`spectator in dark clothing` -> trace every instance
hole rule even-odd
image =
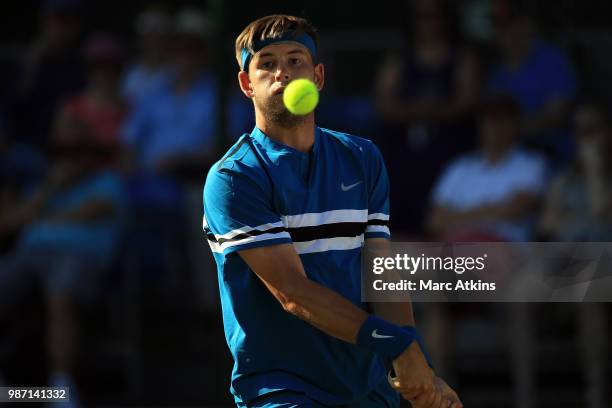
[[[567,163],[573,153],[573,147],[567,119],[571,103],[576,95],[577,81],[573,66],[565,53],[557,47],[545,41],[538,35],[533,21],[522,8],[509,1],[496,0],[493,4],[492,15],[497,34],[497,44],[500,59],[489,74],[487,86],[490,93],[510,93],[520,105],[524,119],[521,128],[521,135],[525,142],[544,151],[555,164]]]
[[[474,55],[453,41],[450,29],[450,17],[440,1],[429,2],[414,1],[414,36],[403,55],[389,57],[378,77],[377,94],[377,103],[380,116],[384,123],[383,140],[379,141],[384,152],[389,169],[392,194],[391,206],[393,229],[401,233],[422,233],[424,214],[430,189],[441,168],[449,159],[471,147],[473,143],[473,133],[470,129],[469,114],[479,96],[479,64]]]
[[[5,163],[5,157],[7,153],[7,149],[8,143],[3,123],[3,119],[0,115],[0,214],[6,213],[11,208],[12,208],[16,199],[16,195],[10,179],[10,168]],[[10,237],[0,237],[0,253],[4,252],[5,248],[9,245]]]
[[[9,212],[20,199],[22,196],[31,192],[32,188],[38,184],[47,164],[46,157],[38,150],[12,140],[9,131],[10,127],[5,125],[5,118],[0,111],[0,214],[5,214]],[[8,235],[0,238],[0,254],[12,244],[15,235]]]
[[[75,360],[77,355],[78,323],[76,305],[83,301],[92,301],[99,292],[102,279],[115,258],[122,230],[123,216],[125,207],[122,180],[111,170],[99,166],[104,161],[97,146],[78,132],[54,132],[54,159],[46,178],[34,192],[11,207],[6,207],[0,216],[0,239],[5,236],[20,231],[14,251],[0,258],[0,315],[4,320],[13,311],[11,307],[33,286],[44,287],[47,313],[47,344],[50,361],[49,385],[59,387],[71,387],[70,402],[63,405],[71,408],[79,406],[74,380]]]
[[[18,98],[15,115],[16,137],[44,146],[47,142],[52,121],[59,102],[63,99],[80,91],[85,84],[85,74],[78,45],[78,37],[80,30],[80,22],[78,1],[70,0],[49,0],[44,3],[41,18],[40,36],[33,41],[26,53],[18,86]]]
[[[612,127],[607,109],[595,104],[585,104],[578,109],[575,116],[575,135],[578,148],[577,155],[573,163],[554,180],[546,200],[540,224],[540,231],[543,236],[554,241],[612,241]]]

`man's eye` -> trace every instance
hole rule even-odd
[[[262,63],[262,67],[268,69],[272,67],[273,65],[273,63],[269,61],[267,62]]]
[[[292,64],[297,65],[301,64],[301,59],[297,58],[293,58],[290,60]]]

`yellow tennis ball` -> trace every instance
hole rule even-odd
[[[287,85],[283,93],[283,101],[287,109],[292,113],[296,115],[306,115],[313,111],[317,105],[319,100],[319,93],[315,84],[310,80],[301,78],[294,80]]]

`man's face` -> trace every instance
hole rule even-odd
[[[311,55],[304,46],[293,43],[272,44],[265,47],[253,56],[249,65],[249,72],[240,72],[239,80],[242,91],[248,97],[253,99],[256,109],[269,121],[284,127],[291,128],[304,121],[306,116],[297,116],[290,113],[283,104],[282,95],[285,87],[294,79],[305,78],[312,80],[320,90],[323,85],[323,64],[314,65]]]
[[[481,147],[486,151],[498,152],[503,151],[511,147],[515,140],[518,132],[518,122],[516,118],[511,115],[497,114],[485,115],[480,120],[480,135]]]
[[[528,51],[532,42],[532,36],[533,28],[531,22],[525,17],[519,17],[505,23],[498,27],[497,28],[497,36],[498,44],[504,54],[511,56],[516,56],[521,57]]]

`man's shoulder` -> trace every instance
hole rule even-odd
[[[527,149],[518,147],[512,152],[511,163],[512,165],[518,167],[545,168],[547,163],[545,158],[540,154],[532,150]]]
[[[248,161],[249,159],[250,148],[248,139],[249,135],[245,133],[231,146],[228,149],[217,162],[213,165],[212,169],[217,170],[225,169],[229,169],[233,168],[236,162],[244,161]]]
[[[356,152],[370,154],[378,154],[378,149],[373,141],[369,139],[351,134],[325,128],[320,128],[323,135],[330,138],[340,143],[349,149]]]
[[[254,151],[251,147],[248,138],[251,136],[244,134],[226,152],[219,160],[212,165],[208,172],[206,180],[206,188],[214,186],[225,186],[230,187],[229,184],[244,181],[246,182],[251,181],[259,182],[258,181],[265,178],[265,171],[261,166],[261,164]]]

